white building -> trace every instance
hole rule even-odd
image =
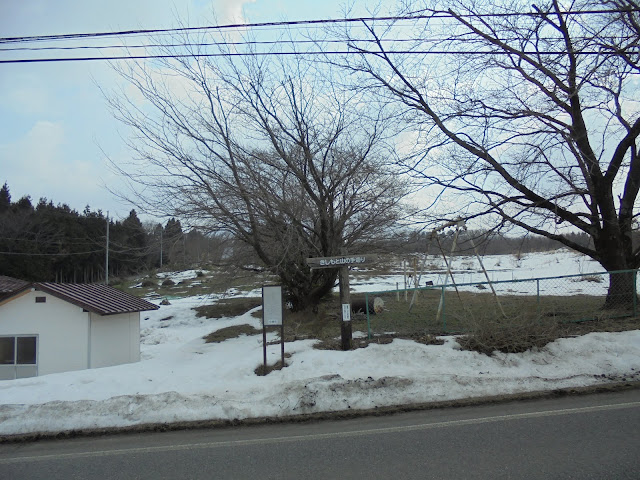
[[[78,284],[32,283],[0,276],[0,380],[22,378],[67,371],[109,366],[140,361],[140,312],[160,308],[151,303],[103,284]]]

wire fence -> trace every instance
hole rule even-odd
[[[427,287],[365,293],[364,306],[354,317],[354,328],[367,332],[369,337],[388,334],[407,336],[416,336],[428,334],[453,334],[469,332],[478,322],[487,321],[508,323],[514,321],[540,321],[547,319],[565,323],[636,316],[638,308],[637,293],[637,269],[614,272],[606,272],[526,279],[434,285]]]

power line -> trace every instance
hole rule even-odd
[[[0,64],[25,63],[46,63],[61,62],[94,61],[136,60],[153,59],[198,58],[207,57],[277,56],[324,55],[360,55],[364,54],[375,55],[403,55],[408,54],[417,55],[511,55],[511,53],[503,51],[423,50],[371,51],[355,49],[351,50],[315,51],[300,52],[296,51],[266,52],[258,52],[208,53],[175,54],[153,55],[137,55],[90,57],[45,58],[0,60]],[[518,52],[525,55],[565,55],[567,51],[533,51]],[[579,56],[602,55],[602,51],[577,51],[572,54]],[[625,54],[632,55],[640,54],[640,50],[626,50]]]
[[[84,255],[94,253],[103,253],[104,249],[99,250],[95,250],[83,252],[56,253],[40,253],[18,252],[0,252],[0,255],[14,255],[18,256],[22,255],[27,256],[61,256],[80,255]]]
[[[14,47],[6,48],[0,47],[0,52],[19,51],[62,51],[85,50],[131,49],[162,48],[194,47],[229,46],[263,46],[286,45],[295,45],[310,44],[314,45],[323,44],[343,44],[347,41],[338,39],[324,39],[322,40],[274,40],[252,41],[232,41],[188,43],[158,43],[130,45],[123,44],[117,45],[97,45],[34,47]],[[433,43],[437,43],[442,41],[441,39],[413,38],[401,38],[375,39],[356,38],[347,40],[351,44],[365,43],[372,44],[380,42],[383,43],[412,43],[416,44]],[[622,37],[610,37],[601,37],[611,41],[624,39]],[[540,38],[539,40],[553,41],[557,39],[551,38]],[[586,37],[577,37],[578,40],[586,40]]]
[[[538,17],[548,15],[546,12],[532,11],[528,12],[513,12],[474,14],[457,14],[446,12],[433,12],[427,15],[415,15],[371,17],[355,17],[340,19],[317,19],[290,21],[247,23],[193,27],[186,27],[162,29],[146,29],[103,32],[45,35],[14,37],[0,37],[0,43],[17,43],[92,38],[103,37],[158,34],[181,33],[200,31],[279,27],[302,26],[309,25],[313,26],[322,25],[353,23],[431,19],[442,18],[492,18],[526,16]],[[563,15],[588,15],[614,13],[638,13],[640,9],[631,8],[623,9],[617,9],[569,10],[559,13]]]

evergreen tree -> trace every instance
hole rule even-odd
[[[6,181],[0,190],[0,214],[6,212],[9,208],[11,204],[11,196]]]

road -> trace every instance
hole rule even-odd
[[[621,392],[479,406],[430,410],[385,416],[307,423],[256,426],[160,433],[133,434],[0,445],[0,478],[5,479],[284,479],[578,479],[640,479],[640,389]]]

